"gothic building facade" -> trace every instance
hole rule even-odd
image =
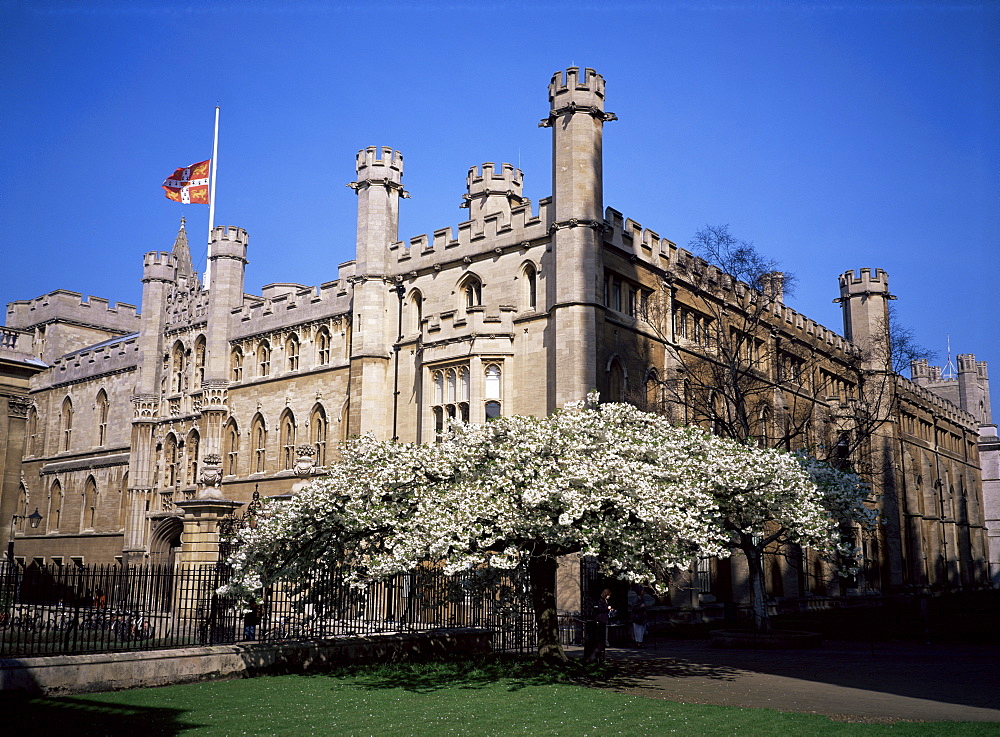
[[[597,387],[605,398],[626,401],[719,429],[733,399],[706,379],[721,361],[721,343],[737,338],[741,375],[757,381],[743,422],[760,441],[792,448],[841,448],[841,459],[868,472],[884,514],[880,531],[863,542],[867,568],[847,586],[860,590],[982,585],[987,569],[982,477],[977,446],[980,425],[989,424],[989,404],[976,410],[931,382],[906,380],[892,371],[877,349],[887,338],[888,277],[880,270],[849,271],[839,277],[846,334],[827,329],[784,305],[777,278],[771,288],[743,283],[603,204],[601,143],[605,124],[617,118],[604,107],[605,82],[594,70],[571,68],[552,77],[548,115],[540,124],[553,132],[552,196],[533,204],[522,195],[522,172],[509,164],[473,166],[466,181],[466,221],[403,241],[396,234],[404,168],[400,152],[375,146],[358,152],[355,191],[358,205],[356,255],[316,287],[276,282],[251,295],[243,289],[250,235],[238,226],[213,229],[206,278],[194,271],[183,222],[171,250],[144,254],[141,309],[61,290],[8,305],[1,350],[17,379],[11,402],[0,510],[22,518],[37,507],[44,520],[36,530],[15,519],[16,558],[45,565],[170,559],[181,543],[183,508],[208,483],[235,501],[293,493],[296,483],[335,460],[341,440],[362,434],[432,443],[453,417],[479,423],[502,414],[546,414]],[[775,597],[839,592],[845,584],[802,551],[775,561],[769,586]],[[739,562],[704,561],[697,586],[705,600],[740,597]],[[978,386],[986,386],[986,366],[977,363]]]

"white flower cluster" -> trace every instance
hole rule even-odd
[[[448,572],[483,566],[514,568],[533,555],[556,556],[575,552],[596,556],[626,579],[650,582],[654,571],[674,565],[686,566],[695,556],[726,555],[733,547],[734,529],[756,532],[768,525],[783,527],[789,540],[827,551],[839,544],[838,519],[868,519],[864,487],[855,476],[841,473],[810,458],[735,444],[696,428],[672,426],[667,420],[623,404],[598,404],[591,397],[544,418],[521,416],[503,417],[482,426],[457,424],[447,441],[433,445],[398,444],[365,437],[347,442],[341,462],[330,467],[330,476],[308,486],[288,503],[273,506],[257,528],[243,530],[240,550],[231,560],[236,576],[229,593],[250,593],[276,577],[294,580],[308,571],[335,565],[347,566],[359,583],[412,569],[423,561],[440,561]]]

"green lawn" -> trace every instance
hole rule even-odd
[[[277,676],[70,697],[24,701],[0,699],[7,735],[160,737],[173,734],[194,737],[250,735],[334,735],[408,737],[515,735],[582,737],[647,736],[719,737],[906,736],[975,737],[1000,735],[1000,723],[897,723],[892,725],[839,723],[820,716],[780,713],[771,710],[689,705],[619,694],[592,686],[614,678],[612,669],[587,673],[576,667],[564,673],[539,672],[532,664],[509,663],[405,665],[363,668],[338,674]]]

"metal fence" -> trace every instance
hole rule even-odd
[[[378,633],[400,633],[459,627],[481,627],[492,631],[495,650],[530,651],[536,644],[530,594],[525,580],[516,573],[483,570],[448,576],[431,566],[359,588],[348,584],[342,570],[319,571],[301,585],[279,584],[265,589],[262,603],[248,602],[217,594],[218,588],[228,582],[229,572],[223,566],[177,567],[163,565],[5,568],[0,575],[0,658],[169,648],[188,645],[230,644],[246,640],[265,641],[317,638],[337,638]]]

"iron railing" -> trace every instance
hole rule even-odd
[[[219,594],[218,589],[228,582],[230,574],[224,566],[109,565],[13,568],[7,565],[0,575],[0,658],[169,648],[192,645],[230,644],[246,640],[265,641],[317,638],[338,638],[379,633],[400,633],[459,627],[477,627],[491,630],[496,651],[530,651],[537,645],[527,582],[515,572],[472,571],[449,577],[433,565],[360,587],[349,585],[342,569],[321,570],[297,585],[279,584],[265,589],[262,601],[254,603]]]

